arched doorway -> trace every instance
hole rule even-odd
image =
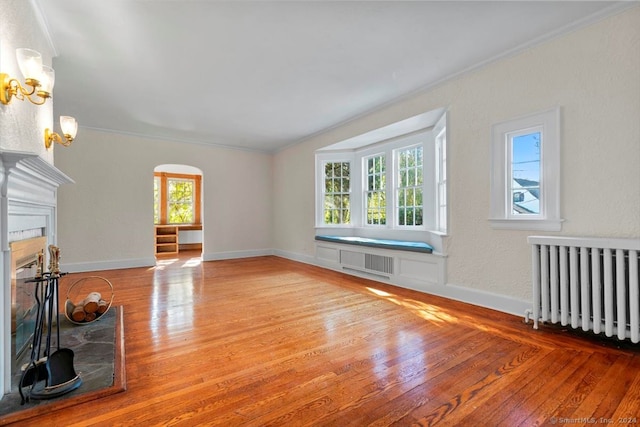
[[[185,254],[192,256],[201,256],[203,240],[202,205],[202,171],[198,168],[189,165],[173,164],[164,164],[154,167],[154,217],[155,239],[155,253],[156,259],[164,259]]]

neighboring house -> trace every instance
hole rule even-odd
[[[529,180],[520,178],[514,178],[512,186],[513,192],[513,199],[514,213],[521,214],[537,214],[540,212],[539,195],[539,182]]]

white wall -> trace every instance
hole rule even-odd
[[[54,51],[40,24],[40,17],[31,1],[19,0],[2,0],[0,7],[0,72],[25,82],[16,61],[15,49],[25,47],[37,50],[42,54],[44,63],[50,65]],[[26,152],[38,155],[49,163],[53,163],[53,151],[47,152],[44,146],[44,129],[52,126],[53,120],[51,99],[42,106],[36,106],[27,101],[12,100],[8,105],[0,104],[0,150]],[[11,357],[10,334],[10,251],[7,241],[9,225],[7,211],[10,203],[6,179],[8,172],[0,160],[0,208],[0,266],[0,307],[2,307],[0,318],[0,396],[10,390]],[[52,196],[55,200],[55,192],[50,192]],[[35,209],[43,207],[38,205]]]
[[[274,246],[278,252],[294,258],[311,261],[314,254],[314,150],[438,107],[449,107],[449,237],[445,239],[445,251],[448,255],[448,283],[469,289],[470,294],[491,293],[521,301],[530,301],[530,251],[525,238],[536,232],[493,230],[488,221],[490,210],[489,182],[491,126],[495,123],[558,106],[562,109],[562,157],[561,176],[562,215],[566,221],[560,235],[640,237],[640,31],[640,6],[464,75],[280,152],[274,157]]]
[[[76,139],[70,148],[56,147],[56,166],[75,179],[76,184],[60,188],[58,197],[59,217],[59,244],[64,255],[62,265],[71,271],[146,265],[154,264],[153,187],[153,168],[162,164],[184,164],[199,168],[203,175],[203,257],[207,259],[269,253],[271,248],[271,157],[265,154],[192,144],[188,144],[115,134],[80,128]]]
[[[0,72],[5,73],[23,83],[24,79],[17,64],[15,49],[20,48],[29,48],[39,51],[42,55],[44,64],[51,65],[52,61],[53,49],[39,24],[41,16],[36,11],[31,1],[19,0],[2,0],[0,16]],[[47,151],[44,145],[44,128],[53,128],[52,102],[50,98],[43,106],[36,106],[27,101],[21,101],[14,99],[7,105],[0,103],[0,150],[23,151],[37,154],[48,162],[53,164],[53,151]]]

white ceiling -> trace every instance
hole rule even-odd
[[[450,77],[623,8],[620,3],[608,1],[429,2],[425,1],[295,1],[91,0],[35,0],[44,15],[57,56],[53,62],[56,73],[54,114],[75,116],[83,127],[171,140],[228,146],[272,152],[300,141],[431,86]]]

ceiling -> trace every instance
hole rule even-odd
[[[53,63],[56,73],[54,114],[75,116],[82,127],[155,138],[273,152],[327,130],[490,61],[549,38],[622,8],[619,2],[604,1],[427,2],[423,1],[297,1],[89,0],[35,0],[45,19],[56,54]]]

